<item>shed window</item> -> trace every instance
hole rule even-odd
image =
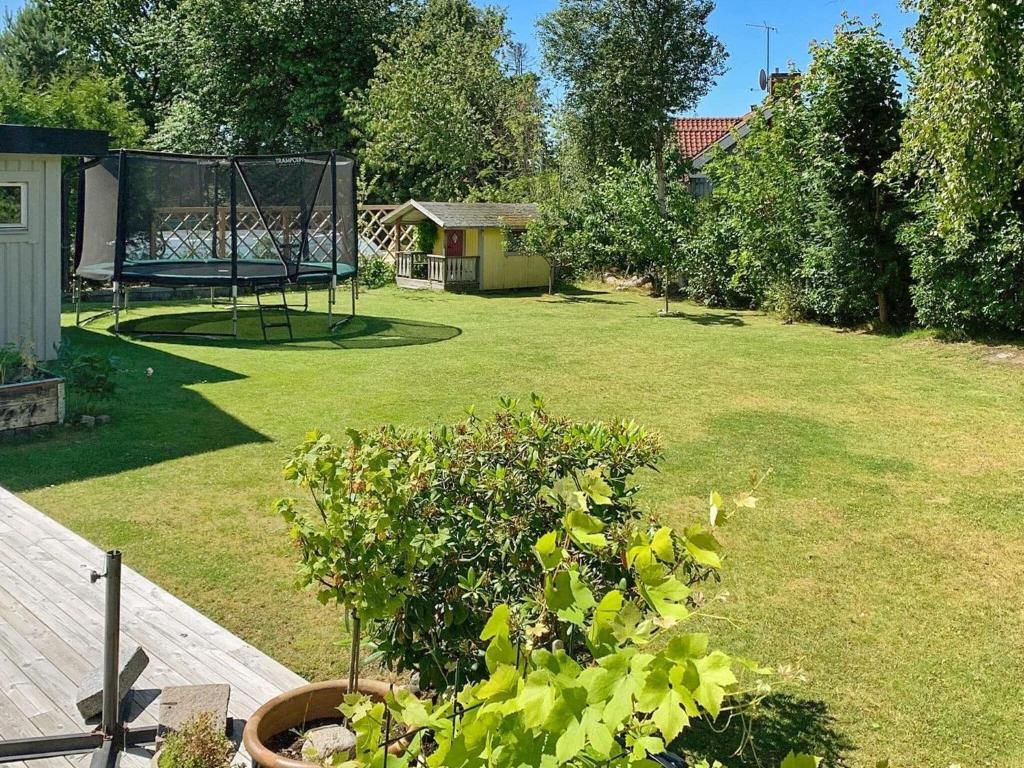
[[[23,183],[0,182],[0,228],[23,228],[27,226],[27,185]]]

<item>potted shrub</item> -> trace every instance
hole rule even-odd
[[[242,738],[247,749],[260,765],[290,768],[309,762],[279,755],[270,743],[278,733],[306,729],[311,722],[341,718],[338,709],[349,692],[358,692],[380,702],[389,689],[388,684],[359,678],[362,622],[378,620],[398,608],[410,577],[419,560],[429,555],[436,536],[422,526],[422,520],[406,512],[411,498],[426,483],[431,464],[425,457],[397,456],[385,431],[377,440],[364,443],[359,433],[351,432],[352,445],[343,448],[326,435],[314,431],[296,450],[284,469],[286,477],[308,492],[309,502],[301,505],[295,498],[277,501],[277,510],[290,525],[290,533],[300,555],[298,568],[300,585],[315,590],[320,603],[340,606],[350,629],[350,661],[347,679],[307,685],[287,692],[264,704],[247,723]]]
[[[39,367],[37,359],[29,348],[20,349],[12,345],[0,346],[0,433],[63,423],[65,415],[65,387],[64,380]]]

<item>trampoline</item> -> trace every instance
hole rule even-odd
[[[331,151],[277,156],[197,156],[122,149],[108,155],[81,162],[75,279],[79,323],[82,281],[112,285],[112,308],[87,320],[113,314],[115,334],[119,332],[120,313],[126,305],[130,285],[210,287],[230,289],[232,334],[237,335],[238,296],[243,290],[254,293],[264,329],[291,325],[285,286],[328,287],[328,324],[333,329],[337,284],[349,280],[353,300],[347,320],[355,315],[358,269],[354,162]],[[263,310],[283,311],[285,323],[265,323]],[[280,291],[281,303],[265,304],[259,297],[269,291]]]

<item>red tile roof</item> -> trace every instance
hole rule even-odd
[[[673,127],[678,149],[685,159],[690,159],[727,134],[744,117],[688,117],[675,119]]]

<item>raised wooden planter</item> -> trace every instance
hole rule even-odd
[[[36,381],[4,385],[0,385],[0,434],[17,430],[63,423],[65,415],[65,386],[62,378],[53,377]]]

